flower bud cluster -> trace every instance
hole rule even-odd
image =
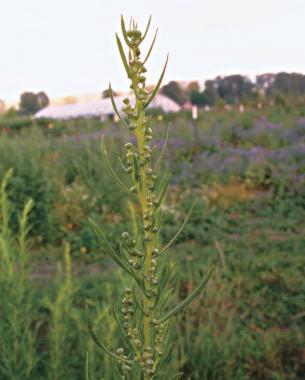
[[[152,348],[150,346],[146,346],[145,348],[144,346],[144,351],[140,356],[135,359],[135,362],[143,369],[144,373],[148,376],[153,376],[155,372],[155,364],[153,352]]]
[[[135,270],[139,270],[142,266],[142,260],[140,260],[144,257],[144,253],[137,249],[136,244],[137,246],[137,243],[135,239],[127,232],[123,232],[121,236],[122,240],[122,244],[125,250],[128,254],[130,258],[128,260],[129,265]]]

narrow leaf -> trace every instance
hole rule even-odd
[[[123,15],[121,15],[121,28],[124,39],[126,43],[129,47],[131,47],[130,44],[127,34],[127,32],[124,19]]]
[[[128,124],[126,123],[120,114],[117,107],[115,102],[112,88],[110,82],[109,84],[109,92],[112,105],[115,112],[118,117],[119,121],[121,122],[124,127],[129,128]]]
[[[207,284],[215,268],[215,267],[214,263],[209,270],[207,274],[202,280],[198,287],[193,291],[189,297],[188,297],[173,309],[167,313],[157,321],[158,324],[166,321],[181,311],[187,306],[200,294]]]
[[[179,237],[185,226],[188,222],[192,213],[194,207],[197,202],[197,200],[195,200],[184,221],[177,232],[176,233],[173,237],[168,243],[167,245],[163,247],[159,253],[159,256],[165,252],[176,240]]]
[[[148,106],[151,102],[159,90],[162,83],[163,78],[165,74],[166,68],[168,63],[169,55],[167,55],[166,61],[162,72],[156,86],[155,87],[153,91],[150,96],[150,97],[146,103],[145,102],[144,108],[147,108]]]
[[[94,331],[93,324],[90,314],[88,306],[86,304],[86,316],[88,329],[92,339],[99,348],[105,352],[110,356],[121,362],[132,364],[132,361],[123,358],[110,351],[99,339]]]
[[[134,273],[132,272],[120,258],[114,250],[103,232],[99,226],[91,219],[88,219],[101,243],[103,244],[106,251],[117,265],[118,265],[129,274],[133,277],[135,277]]]
[[[171,133],[171,123],[169,123],[166,135],[164,144],[160,155],[155,165],[154,170],[156,170],[162,161],[163,158],[166,150]]]
[[[149,58],[155,43],[157,36],[158,32],[158,28],[156,31],[153,39],[149,49],[143,62],[143,65],[145,65],[145,64],[148,60]]]
[[[131,74],[129,68],[126,56],[120,39],[117,33],[116,34],[116,39],[119,50],[120,55],[125,69],[129,79],[130,77],[131,79]]]
[[[86,352],[86,368],[85,366],[86,372],[86,380],[90,380],[89,371],[89,354],[90,353]]]
[[[147,26],[143,35],[141,39],[141,43],[146,37],[151,23],[152,16],[150,16],[148,21]]]
[[[130,193],[129,189],[128,188],[118,176],[115,172],[111,164],[108,153],[106,147],[104,136],[102,136],[101,146],[102,152],[105,158],[106,163],[110,173],[114,179],[120,186],[122,189],[128,193]]]
[[[121,157],[119,155],[119,161],[124,171],[127,172],[127,166],[126,168]]]
[[[158,200],[159,204],[157,208],[160,208],[163,202],[163,200],[165,196],[171,179],[171,175],[169,174],[168,174],[164,176],[164,177],[160,182],[159,189],[160,187],[160,191],[158,194]]]

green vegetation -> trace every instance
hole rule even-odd
[[[146,110],[160,88],[167,64],[168,58],[157,84],[150,92],[146,87],[146,63],[150,55],[155,39],[145,57],[142,60],[140,47],[148,32],[151,20],[149,19],[145,32],[139,31],[135,21],[131,20],[130,30],[126,30],[124,19],[122,15],[121,26],[124,41],[128,49],[128,60],[126,57],[122,43],[118,35],[116,35],[117,44],[126,73],[131,82],[131,86],[135,99],[135,104],[131,104],[129,98],[125,98],[123,111],[127,117],[123,119],[117,109],[111,87],[109,87],[111,100],[121,125],[131,132],[131,137],[135,138],[136,143],[127,142],[124,146],[126,151],[120,160],[124,172],[130,175],[127,183],[112,167],[104,140],[102,144],[102,152],[110,173],[116,182],[129,197],[129,217],[132,221],[130,232],[124,231],[119,241],[111,241],[105,234],[103,228],[91,220],[91,224],[97,235],[103,248],[112,259],[129,277],[121,301],[113,306],[114,317],[123,334],[124,344],[112,352],[95,333],[89,310],[86,312],[89,331],[98,348],[115,360],[118,368],[114,378],[140,380],[180,378],[181,374],[175,374],[170,366],[175,340],[173,336],[171,319],[184,310],[203,291],[215,267],[211,267],[198,286],[193,292],[175,307],[171,306],[172,297],[173,267],[164,252],[168,250],[179,237],[191,214],[194,204],[181,226],[168,243],[160,245],[160,235],[162,231],[165,208],[164,202],[170,182],[170,175],[160,169],[170,136],[169,126],[163,147],[157,160],[152,160],[153,128],[151,119]],[[90,376],[90,367],[87,365],[87,380]]]
[[[219,107],[207,112],[200,112],[197,124],[199,138],[195,142],[190,116],[187,112],[171,115],[152,114],[155,143],[152,155],[157,158],[162,148],[168,120],[172,122],[172,134],[163,168],[171,171],[173,176],[166,202],[166,210],[160,243],[168,242],[182,223],[195,198],[199,198],[191,217],[174,248],[167,250],[171,261],[175,262],[178,282],[172,295],[173,303],[185,298],[194,290],[204,272],[216,258],[219,262],[203,296],[193,302],[187,312],[180,315],[175,326],[175,345],[169,370],[174,374],[182,371],[186,380],[302,380],[304,373],[305,289],[304,285],[305,151],[305,122],[303,105],[292,102],[265,106],[261,109],[248,107],[244,113]],[[0,122],[0,180],[2,184],[0,236],[0,380],[85,379],[85,358],[87,350],[91,379],[115,379],[114,361],[106,355],[100,355],[88,334],[84,315],[85,303],[95,308],[94,330],[108,347],[121,347],[123,343],[121,332],[114,323],[111,307],[113,300],[119,300],[126,278],[122,271],[116,268],[105,254],[88,222],[90,218],[101,224],[110,240],[126,231],[133,219],[123,193],[109,176],[106,161],[102,159],[97,138],[106,135],[110,161],[115,164],[122,145],[128,138],[128,133],[114,123],[95,120],[77,120],[68,122],[36,121],[16,118],[12,127],[4,117]]]

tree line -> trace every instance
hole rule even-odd
[[[208,106],[212,107],[221,102],[231,105],[254,102],[264,99],[279,101],[287,97],[299,98],[300,97],[305,97],[305,75],[297,73],[291,73],[282,72],[275,74],[269,73],[256,76],[255,80],[251,81],[249,77],[241,75],[218,76],[214,79],[205,81],[202,91],[197,81],[191,82],[186,86],[176,81],[172,81],[161,88],[161,93],[167,96],[181,105],[187,102],[200,106]]]
[[[205,81],[202,90],[198,81],[192,81],[185,85],[177,81],[171,81],[160,89],[160,93],[170,98],[180,105],[187,103],[203,107],[206,106],[212,107],[222,103],[230,105],[245,104],[267,100],[285,105],[289,99],[297,100],[305,98],[305,75],[298,73],[291,73],[282,72],[275,74],[269,73],[258,75],[253,82],[249,77],[238,74],[226,76],[218,76],[214,79]],[[10,109],[6,112],[7,116],[11,116],[19,115],[24,116],[33,115],[41,109],[49,105],[49,98],[45,92],[41,91],[37,93],[27,91],[20,95],[19,106],[19,110]],[[4,102],[0,100],[0,114],[5,113],[5,106]],[[109,96],[107,89],[100,94],[104,98]]]

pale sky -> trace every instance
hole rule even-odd
[[[285,71],[295,71],[305,73],[305,0],[124,0],[0,0],[0,34],[1,38],[0,57],[0,99],[9,100],[17,100],[22,91],[44,91],[51,97],[101,92],[111,80],[114,89],[125,91],[128,87],[115,43],[114,34],[120,27],[120,14],[123,13],[127,19],[133,15],[143,27],[150,13],[153,17],[151,34],[152,38],[154,28],[159,27],[159,36],[148,69],[149,83],[154,83],[163,64],[166,53],[170,52],[170,60],[165,80],[198,80],[202,82],[217,75],[239,73],[253,76],[258,73]]]

